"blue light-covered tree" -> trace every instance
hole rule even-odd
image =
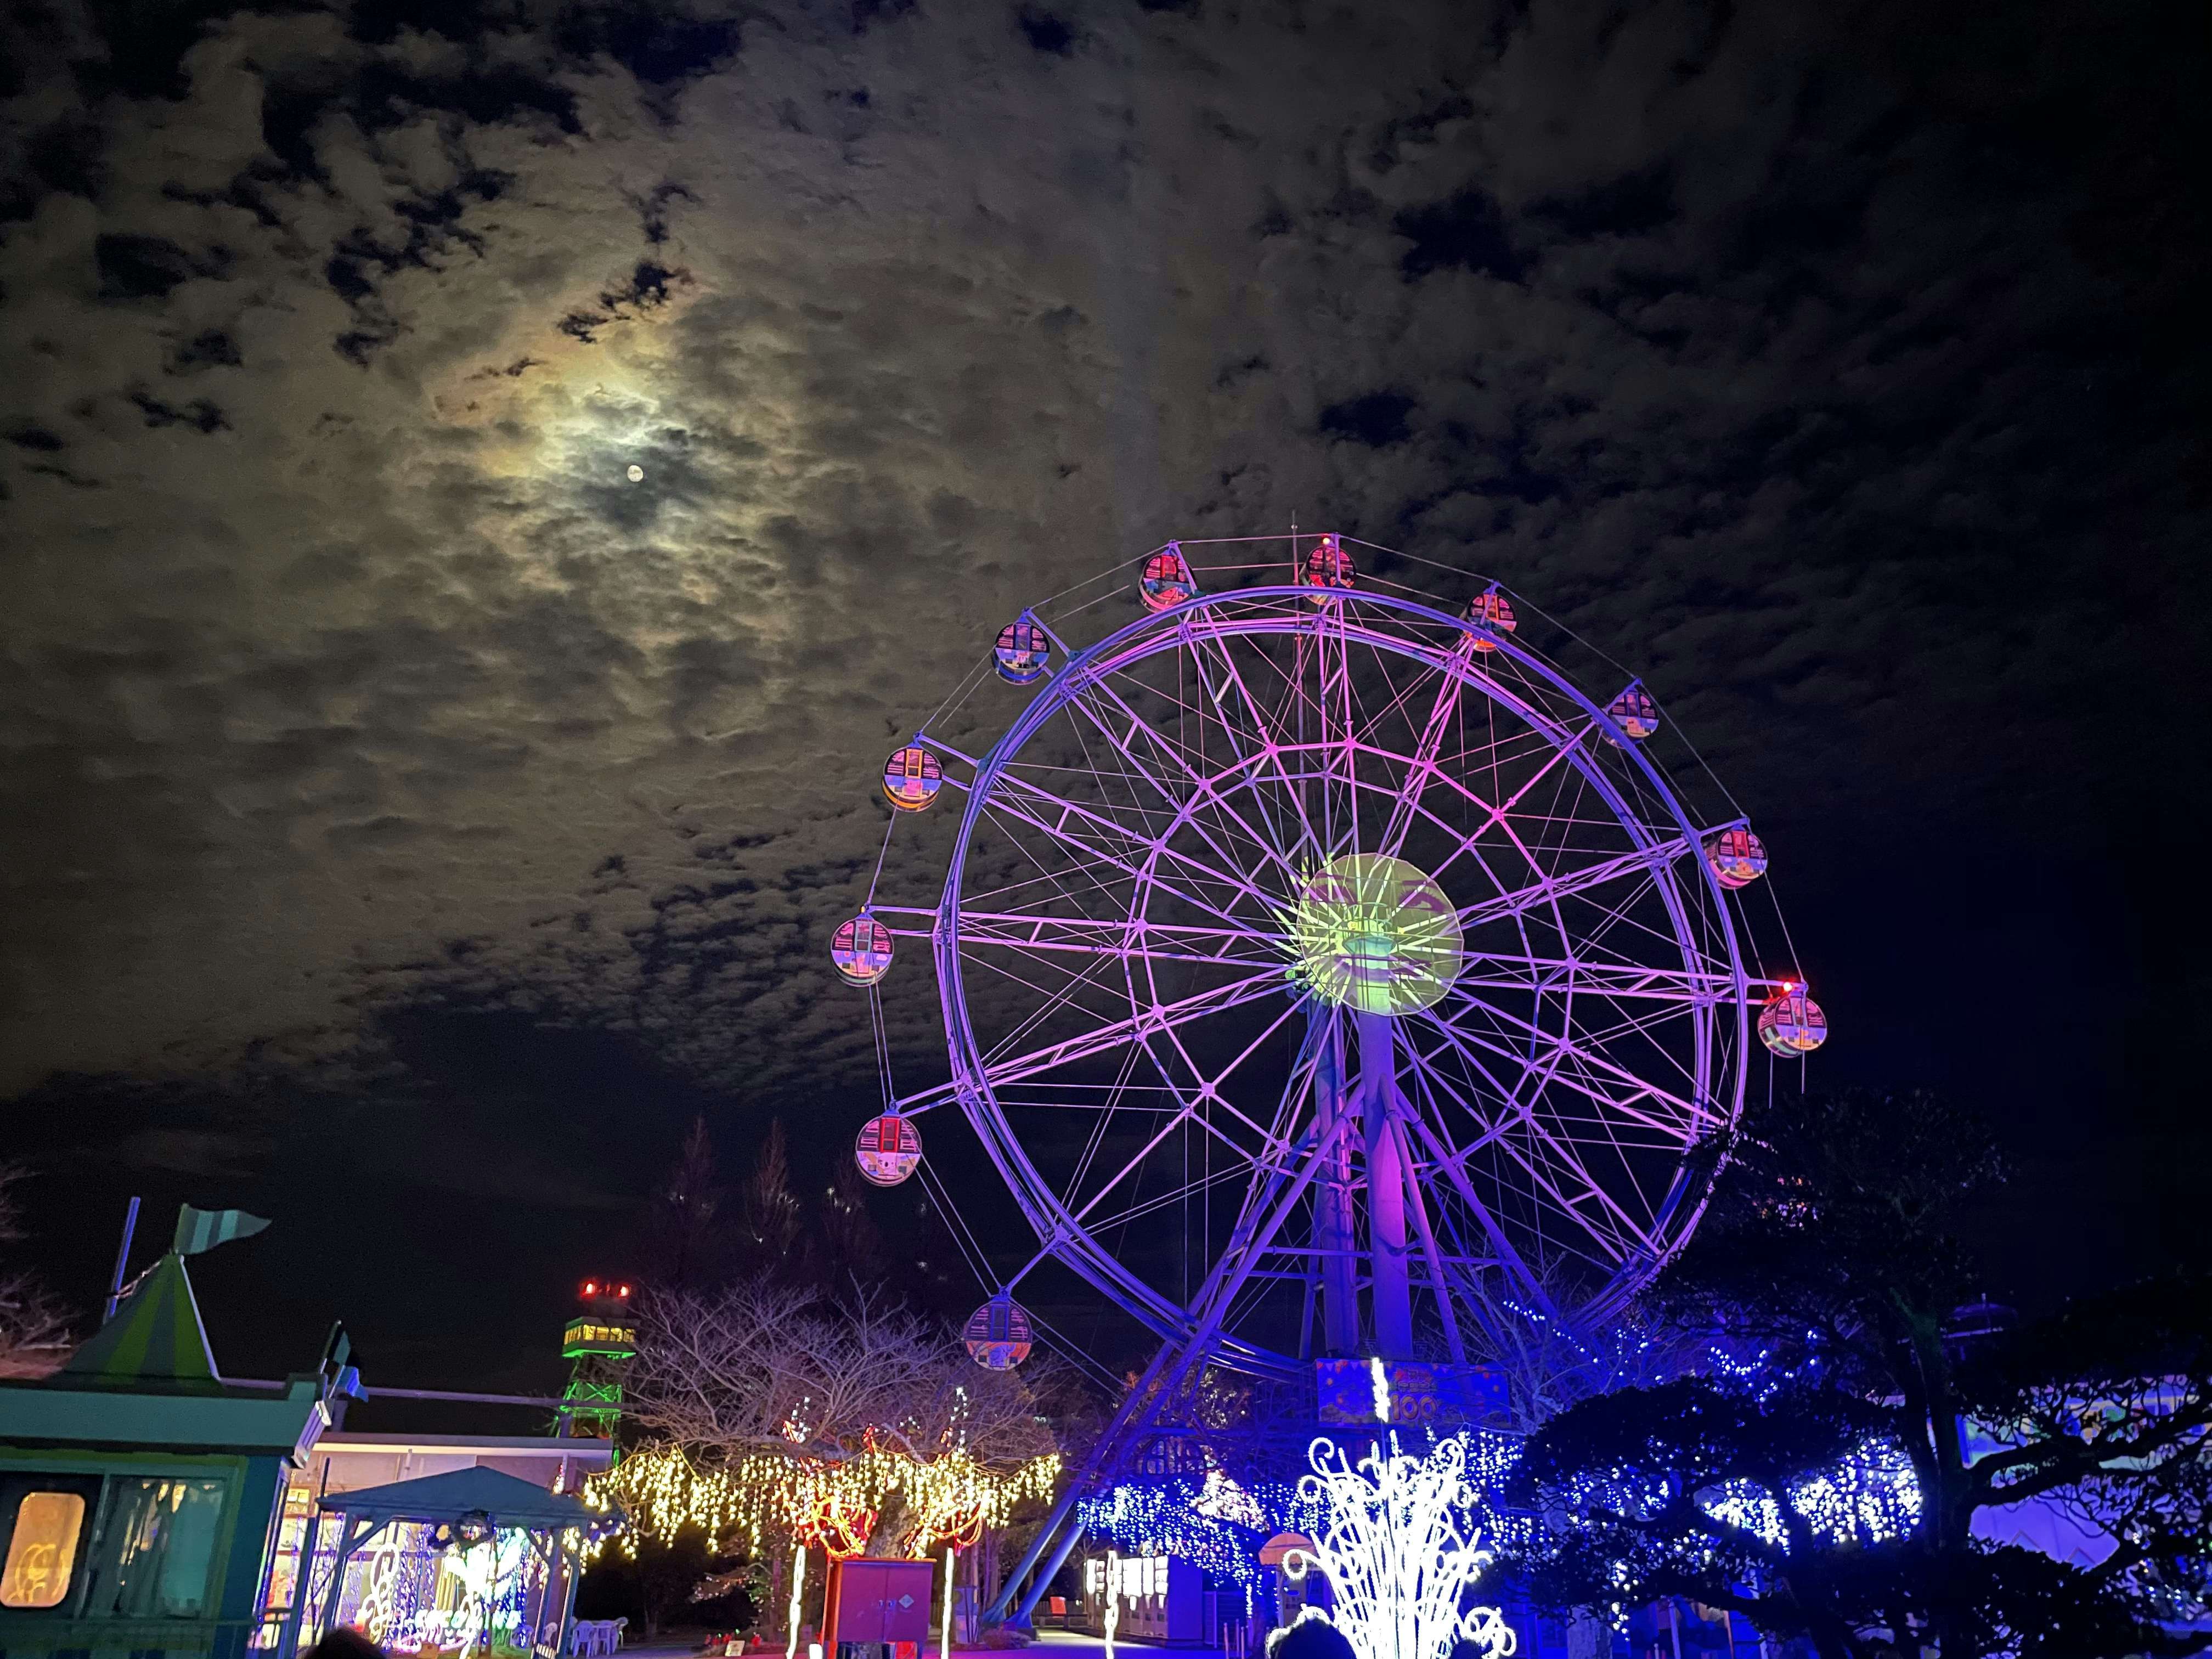
[[[1978,1290],[1981,1273],[1956,1236],[1962,1206],[2002,1176],[1988,1132],[1972,1115],[1929,1095],[1850,1094],[1827,1099],[1784,1097],[1747,1114],[1740,1132],[1707,1150],[1729,1165],[1711,1213],[1656,1289],[1668,1316],[1722,1332],[1726,1350],[1759,1362],[1588,1400],[1561,1413],[1532,1438],[1516,1477],[1518,1494],[1552,1522],[1515,1565],[1550,1606],[1628,1605],[1671,1595],[1742,1613],[1769,1636],[1806,1639],[1829,1659],[1941,1651],[1945,1659],[2001,1653],[2031,1659],[2196,1651],[2171,1623],[2202,1610],[2207,1547],[2204,1498],[2212,1482],[2212,1287],[2199,1279],[2136,1286],[2065,1310],[2051,1320],[1963,1337],[1954,1314]],[[1984,1517],[2027,1500],[2066,1506],[2106,1553],[2094,1566],[1994,1540]]]

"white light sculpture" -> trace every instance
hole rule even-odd
[[[1103,1644],[1105,1659],[1115,1659],[1115,1640],[1119,1621],[1119,1604],[1121,1591],[1120,1557],[1117,1553],[1109,1551],[1107,1559],[1106,1581],[1107,1599],[1103,1619]]]
[[[1332,1618],[1360,1659],[1444,1659],[1461,1641],[1499,1659],[1515,1653],[1517,1638],[1496,1607],[1460,1606],[1492,1559],[1464,1516],[1473,1492],[1466,1474],[1466,1442],[1458,1436],[1437,1441],[1424,1460],[1401,1452],[1393,1434],[1388,1456],[1377,1446],[1354,1465],[1332,1440],[1317,1437],[1308,1449],[1312,1474],[1300,1479],[1300,1498],[1319,1504],[1324,1517],[1310,1553],[1294,1549],[1283,1565],[1294,1579],[1317,1565],[1328,1578],[1334,1609]]]
[[[792,1593],[787,1615],[788,1633],[786,1659],[795,1659],[802,1613],[802,1600],[805,1580],[806,1552],[802,1545],[796,1553],[793,1569]]]

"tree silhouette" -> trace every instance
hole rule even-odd
[[[2196,1279],[2130,1286],[2021,1328],[1963,1333],[1955,1315],[1980,1284],[1980,1270],[1956,1234],[1963,1206],[2003,1176],[1988,1129],[1971,1114],[1933,1095],[1853,1092],[1829,1098],[1785,1097],[1747,1112],[1740,1129],[1705,1150],[1725,1170],[1704,1224],[1655,1289],[1671,1316],[1717,1329],[1750,1364],[1584,1401],[1553,1418],[1530,1440],[1518,1474],[1523,1499],[1558,1522],[1522,1565],[1541,1598],[1561,1607],[1680,1596],[1742,1613],[1771,1637],[1804,1638],[1832,1659],[1939,1650],[1946,1659],[2000,1653],[2027,1658],[2196,1651],[2167,1622],[2202,1613],[2207,1562],[2205,1498],[2212,1481],[2212,1286]],[[2031,1499],[2067,1513],[2105,1552],[2092,1566],[1990,1538],[1992,1513]]]
[[[726,1196],[718,1183],[716,1158],[703,1114],[695,1119],[676,1164],[665,1182],[653,1194],[647,1224],[647,1251],[653,1278],[666,1286],[678,1289],[716,1282],[729,1255],[721,1231],[714,1224]]]

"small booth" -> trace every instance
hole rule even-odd
[[[264,1554],[275,1528],[288,1478],[343,1409],[353,1376],[336,1344],[320,1373],[296,1376],[282,1386],[252,1391],[226,1383],[216,1369],[180,1250],[167,1253],[143,1276],[115,1316],[51,1377],[0,1383],[0,1648],[12,1659],[62,1653],[99,1656],[158,1653],[170,1659],[244,1659],[260,1629],[257,1604]]]
[[[1333,1606],[1328,1577],[1318,1563],[1312,1541],[1302,1534],[1287,1530],[1271,1536],[1261,1547],[1256,1557],[1261,1566],[1271,1571],[1275,1624],[1282,1626],[1295,1623],[1309,1605],[1326,1611]],[[1285,1565],[1294,1553],[1305,1558],[1305,1571],[1294,1577]]]
[[[1189,1646],[1203,1645],[1211,1638],[1205,1576],[1195,1564],[1169,1555],[1127,1555],[1110,1552],[1091,1555],[1084,1565],[1083,1626],[1092,1635],[1106,1636],[1109,1608],[1114,1615],[1113,1640]]]
[[[277,1659],[289,1659],[326,1631],[342,1626],[357,1629],[389,1651],[479,1654],[500,1650],[562,1654],[567,1649],[582,1544],[606,1519],[580,1500],[494,1468],[476,1466],[322,1497],[300,1592],[293,1595]]]

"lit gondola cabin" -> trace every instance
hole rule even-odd
[[[1013,684],[1029,684],[1044,677],[1049,671],[1050,641],[1042,627],[1026,616],[1000,629],[994,651],[999,676]]]
[[[1356,569],[1351,556],[1343,550],[1334,535],[1323,535],[1306,556],[1298,570],[1298,583],[1308,587],[1327,590],[1345,590],[1355,586]]]
[[[1759,878],[1767,868],[1767,854],[1759,837],[1747,827],[1739,825],[1720,831],[1705,846],[1707,860],[1722,886],[1730,889],[1742,888]]]
[[[932,804],[942,785],[941,766],[935,755],[917,744],[897,750],[886,763],[883,777],[883,789],[891,805],[900,811],[921,811]]]
[[[910,1176],[922,1157],[922,1146],[917,1127],[907,1116],[891,1112],[871,1119],[860,1131],[855,1142],[855,1160],[863,1177],[876,1186],[887,1188],[899,1185]]]
[[[1806,994],[1802,985],[1786,981],[1784,989],[1764,1006],[1758,1020],[1758,1034],[1770,1051],[1784,1059],[1801,1057],[1820,1047],[1827,1034],[1827,1023],[1822,1011]]]
[[[1656,702],[1638,681],[1631,684],[1607,706],[1605,713],[1615,721],[1628,738],[1639,740],[1648,738],[1658,730],[1659,718]]]
[[[843,921],[834,933],[831,953],[836,970],[850,983],[863,986],[873,985],[883,978],[894,961],[894,943],[889,929],[872,917],[863,915]]]
[[[1170,543],[1164,550],[1151,556],[1146,562],[1140,576],[1140,599],[1148,610],[1158,611],[1196,596],[1199,591],[1193,574],[1177,544]]]
[[[1494,586],[1469,602],[1467,620],[1479,625],[1470,637],[1476,651],[1493,651],[1498,647],[1498,640],[1486,636],[1485,630],[1492,635],[1510,635],[1516,629],[1517,619],[1509,599]]]
[[[1027,1358],[1032,1348],[1033,1331],[1025,1313],[1010,1299],[996,1297],[979,1307],[969,1319],[963,1333],[967,1351],[976,1364],[994,1371],[1010,1370]]]

